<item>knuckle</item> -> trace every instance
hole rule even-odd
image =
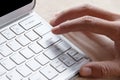
[[[63,30],[67,27],[63,24],[60,24],[59,26],[59,30]]]
[[[101,72],[101,77],[107,77],[111,76],[110,72],[111,74],[111,70],[109,66],[108,65],[104,65],[103,67],[102,65]]]
[[[82,19],[82,23],[89,24],[91,24],[94,20],[94,18],[90,16],[84,16],[80,19]]]

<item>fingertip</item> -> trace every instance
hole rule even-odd
[[[54,27],[55,25],[56,27],[56,22],[55,24],[56,19],[54,18],[52,19],[51,19],[49,23]]]
[[[58,27],[54,27],[54,29],[53,27],[51,31],[53,32],[51,33],[58,34],[60,33],[60,31]]]
[[[84,77],[90,77],[92,74],[92,69],[89,67],[85,67],[87,66],[83,67],[80,69],[80,75]]]

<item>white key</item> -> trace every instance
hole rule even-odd
[[[17,70],[23,77],[26,77],[31,74],[32,71],[25,65],[22,65],[18,67]]]
[[[57,71],[61,73],[62,72],[66,70],[68,68],[63,64],[59,65],[56,69]]]
[[[32,41],[33,41],[39,38],[39,37],[34,31],[29,31],[31,32],[27,32],[25,35]]]
[[[10,27],[10,29],[15,33],[18,35],[24,32],[25,30],[19,25],[16,24]]]
[[[71,57],[78,53],[75,49],[71,49],[66,52],[71,56]]]
[[[0,33],[0,44],[4,43],[5,41],[6,43],[6,38],[4,38]]]
[[[3,44],[4,45],[0,45],[0,52],[4,57],[5,55],[5,57],[9,55],[13,52],[8,46]]]
[[[72,58],[65,54],[62,54],[59,58],[63,63],[69,67],[73,65],[75,62]]]
[[[4,58],[3,57],[0,53],[0,60]]]
[[[45,67],[39,71],[44,75],[50,80],[57,76],[58,74],[58,73],[55,69],[50,66],[47,66]]]
[[[20,79],[23,80],[30,80],[27,78],[22,78],[24,79]]]
[[[51,27],[48,25],[44,24],[40,24],[35,27],[38,27],[34,29],[35,32],[41,36],[42,36],[47,33],[51,31]]]
[[[0,79],[1,80],[9,80],[6,76],[2,76]]]
[[[38,43],[44,48],[46,48],[50,46],[60,40],[60,38],[51,33],[46,34],[40,41],[39,39]]]
[[[34,53],[28,48],[26,48],[20,51],[20,53],[27,59],[32,58],[30,57],[34,56]]]
[[[71,46],[64,41],[62,41],[56,45],[64,52],[71,48]]]
[[[14,51],[16,51],[21,48],[21,45],[15,40],[13,40],[8,43],[6,44]]]
[[[67,68],[60,60],[56,59],[57,60],[52,61],[51,66],[53,66],[57,71],[62,72]]]
[[[29,61],[25,64],[28,66],[28,67],[34,71],[35,71],[41,67],[41,66],[38,62],[33,59]]]
[[[43,75],[38,72],[34,73],[36,74],[30,75],[32,76],[28,79],[33,80],[49,80],[43,76]]]
[[[56,45],[54,45],[50,47],[49,46],[48,51],[47,49],[44,53],[48,58],[53,59],[57,57],[58,56],[63,53],[63,50],[60,49],[62,48]]]
[[[5,68],[4,67],[0,65],[0,76],[1,76],[7,72]]]
[[[55,68],[56,68],[62,64],[63,64],[60,60],[56,59],[54,60],[50,63],[52,67],[53,66]]]
[[[40,19],[39,21],[36,17],[31,17],[29,18],[28,18],[23,21],[19,23],[23,28],[27,30],[35,26],[40,23]]]
[[[35,42],[36,43],[31,44],[29,47],[32,51],[36,53],[36,54],[42,51],[43,49],[40,45]]]
[[[25,60],[25,58],[19,53],[14,53],[10,58],[17,64],[19,65],[20,64],[24,62]]]
[[[15,36],[15,34],[9,29],[7,29],[1,32],[3,36],[4,35],[8,40],[14,38]]]
[[[49,60],[46,56],[41,53],[40,55],[35,58],[35,60],[36,60],[42,65],[44,65],[49,62]]]
[[[16,40],[23,46],[25,46],[30,43],[30,40],[26,37],[23,35],[21,36],[19,36]]]
[[[11,72],[7,74],[7,77],[11,80],[21,80],[22,78],[22,76],[15,70],[11,71]]]
[[[78,61],[84,57],[82,54],[78,53],[76,55],[72,56],[76,61]]]
[[[11,59],[8,58],[4,60],[0,63],[7,69],[8,70],[9,70],[13,69],[16,65]]]

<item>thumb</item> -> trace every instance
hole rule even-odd
[[[80,75],[84,77],[91,77],[98,78],[102,78],[105,77],[103,78],[112,77],[116,77],[120,76],[120,67],[119,62],[115,61],[104,61],[102,62],[91,62],[83,66],[80,70]]]

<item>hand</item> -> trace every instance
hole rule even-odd
[[[52,30],[53,33],[56,34],[62,34],[70,32],[80,31],[84,32],[90,32],[98,34],[101,34],[106,36],[112,40],[113,42],[114,40],[114,49],[117,51],[113,54],[116,55],[115,59],[106,61],[98,62],[90,62],[84,65],[80,70],[80,75],[86,77],[116,77],[120,76],[120,15],[116,14],[100,9],[93,6],[87,5],[83,5],[85,6],[82,6],[70,9],[71,10],[64,11],[56,15],[54,19],[52,19],[50,23],[55,27]]]

